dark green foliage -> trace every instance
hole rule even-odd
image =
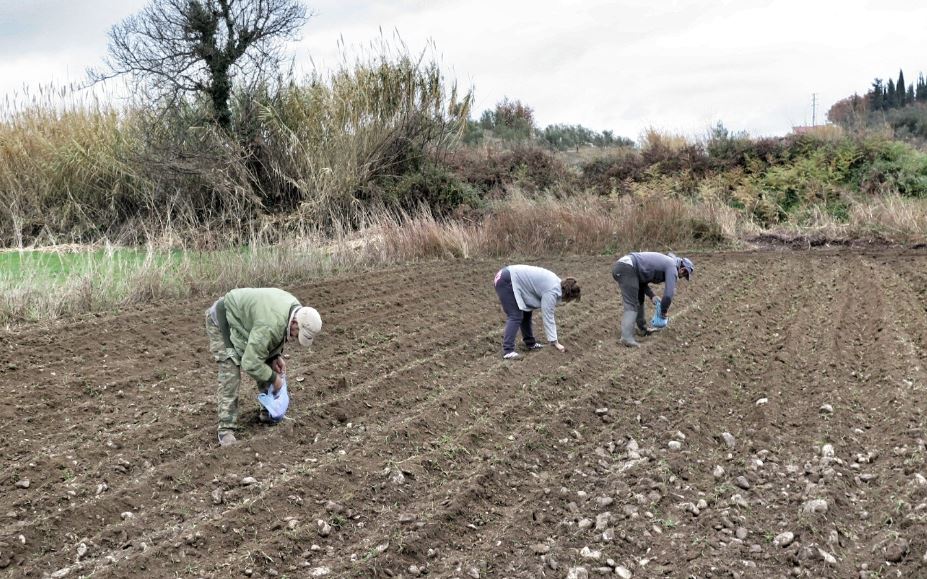
[[[869,91],[864,98],[868,111],[875,114],[871,115],[870,123],[878,123],[882,120],[877,113],[888,110],[906,107],[915,103],[927,101],[927,86],[924,79],[923,74],[919,73],[917,83],[906,84],[903,70],[899,70],[897,82],[890,78],[887,85],[883,85],[882,79],[877,78],[873,80]],[[844,110],[835,114],[838,118],[837,122],[846,128],[849,128],[848,118]],[[845,98],[833,106],[837,108],[845,107]],[[829,112],[828,117],[832,117]]]
[[[870,107],[872,111],[879,111],[885,109],[885,103],[884,90],[881,79],[876,78],[872,83],[870,92],[866,94],[870,102]]]
[[[878,193],[896,191],[904,196],[927,198],[927,155],[917,151],[906,144],[897,141],[873,140],[864,142],[862,147],[865,163],[861,164],[856,183],[863,193]]]
[[[556,124],[547,126],[540,135],[541,140],[547,144],[550,148],[561,151],[572,149],[577,149],[584,146],[609,147],[634,147],[634,142],[630,139],[623,137],[615,137],[613,132],[608,130],[598,133],[581,125]]]
[[[471,120],[468,120],[465,127],[462,142],[467,145],[476,145],[482,143],[485,137],[484,128],[481,123],[478,123]]]
[[[894,131],[896,138],[912,140],[922,142],[927,142],[927,106],[921,103],[916,103],[912,106],[908,106],[901,109],[897,109],[887,112],[884,120]]]
[[[905,106],[906,102],[906,86],[904,78],[903,71],[900,70],[899,73],[898,80],[896,84],[896,93],[895,106],[900,107]]]
[[[464,182],[456,175],[443,166],[433,163],[427,163],[419,169],[397,177],[387,177],[380,180],[379,185],[382,189],[381,196],[389,205],[409,211],[413,211],[423,206],[429,207],[435,215],[447,215],[460,206],[466,205],[472,208],[480,206],[482,202],[475,188]]]
[[[590,129],[579,125],[561,125],[549,125],[541,132],[541,138],[550,148],[560,151],[577,148],[583,146],[592,145],[596,133]]]

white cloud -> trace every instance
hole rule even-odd
[[[596,130],[609,129],[634,139],[647,127],[699,135],[716,122],[755,134],[784,134],[793,125],[811,122],[811,94],[818,93],[818,122],[832,103],[855,92],[864,93],[873,77],[894,78],[902,67],[910,83],[927,64],[919,60],[927,42],[910,24],[927,21],[927,5],[901,0],[847,0],[841,3],[800,0],[543,0],[399,1],[321,0],[308,4],[315,13],[293,51],[299,68],[308,72],[310,57],[323,71],[339,61],[339,40],[355,53],[383,34],[390,39],[395,30],[415,53],[433,41],[447,74],[466,86],[475,85],[477,115],[506,96],[519,99],[534,108],[539,123],[579,123]],[[103,0],[76,11],[73,0],[31,0],[45,9],[14,10],[14,20],[19,19],[16,53],[0,59],[0,91],[76,73],[99,62],[105,50],[105,30],[145,4],[143,0]],[[0,22],[12,3],[0,1]],[[49,42],[49,34],[60,36],[60,42]],[[0,33],[11,29],[0,23]],[[6,53],[10,43],[0,45]]]

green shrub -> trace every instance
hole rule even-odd
[[[483,142],[485,137],[485,133],[481,124],[470,120],[468,120],[462,138],[463,143],[470,146],[477,145]]]
[[[475,188],[465,183],[458,177],[445,168],[428,162],[419,170],[396,177],[388,177],[381,180],[384,202],[407,211],[413,211],[423,206],[429,207],[433,214],[440,216],[447,215],[457,208],[463,205],[473,208],[481,205],[482,201]]]
[[[884,120],[893,130],[896,137],[902,139],[908,139],[921,142],[927,140],[927,107],[923,104],[916,104],[916,105],[895,109],[885,112]]]
[[[865,193],[875,193],[896,192],[904,196],[922,198],[927,196],[927,155],[904,143],[879,139],[865,141],[862,146],[862,155],[865,160],[854,173],[854,185]]]

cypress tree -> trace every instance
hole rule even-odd
[[[896,89],[895,85],[891,77],[888,81],[887,89],[885,94],[885,98],[883,104],[883,108],[887,110],[895,107],[897,102]]]
[[[871,110],[874,111],[882,110],[884,106],[882,79],[876,78],[872,83],[872,89],[869,94],[871,105]]]
[[[903,70],[900,69],[898,79],[896,85],[896,106],[901,107],[905,106],[906,102],[906,86],[903,73]]]

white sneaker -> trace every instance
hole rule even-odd
[[[538,350],[543,349],[544,345],[536,342],[535,344],[527,348],[530,351],[534,351]]]
[[[516,352],[512,352],[508,353],[503,356],[504,359],[510,359],[508,360],[520,358],[520,355]]]

